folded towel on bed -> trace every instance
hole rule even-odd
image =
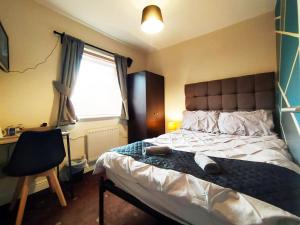
[[[143,155],[166,155],[172,152],[172,150],[167,146],[151,146],[143,148]]]
[[[206,173],[211,174],[219,174],[221,171],[221,169],[219,165],[213,160],[207,156],[201,153],[202,152],[197,152],[194,157],[195,162],[199,165],[198,166],[202,168]]]

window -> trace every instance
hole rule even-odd
[[[115,62],[113,58],[91,49],[85,48],[82,59],[80,69],[74,91],[71,98],[76,114],[79,119],[108,117],[116,117],[121,115],[122,100],[117,75]]]

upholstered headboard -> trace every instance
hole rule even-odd
[[[274,72],[258,74],[219,80],[204,82],[189,84],[185,85],[185,104],[187,110],[209,110],[232,111],[248,111],[260,109],[271,110],[275,110],[275,94],[274,90],[275,83]]]

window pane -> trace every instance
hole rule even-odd
[[[121,110],[121,106],[122,102],[121,97],[118,81],[115,63],[107,61],[103,59],[85,54],[84,54],[82,59],[79,73],[75,88],[71,99],[74,105],[75,110],[76,114],[79,118],[90,118],[110,116],[120,116]]]

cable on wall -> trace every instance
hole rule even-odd
[[[37,69],[40,65],[45,64],[52,55],[57,47],[60,40],[60,38],[58,37],[54,47],[48,55],[40,62],[39,62],[35,65],[31,67],[26,68],[22,70],[10,70],[9,73],[19,73],[21,74],[27,72],[29,70],[33,70]]]

